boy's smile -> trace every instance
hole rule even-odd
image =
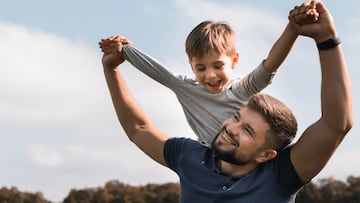
[[[225,55],[227,54],[210,52],[203,57],[202,58],[192,57],[190,61],[191,66],[194,73],[197,81],[208,91],[215,94],[220,92],[226,88],[230,81],[231,77],[231,72],[235,65],[237,61],[237,54],[236,56],[236,60],[232,57]]]

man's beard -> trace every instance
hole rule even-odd
[[[224,133],[224,127],[217,135],[213,141],[212,142],[211,147],[215,155],[220,159],[226,162],[237,165],[244,165],[250,162],[248,161],[250,160],[242,160],[236,157],[236,149],[228,151],[225,151],[220,149],[220,145],[216,143],[217,138],[223,133]]]

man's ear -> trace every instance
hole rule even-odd
[[[257,156],[256,160],[258,163],[263,163],[272,159],[276,157],[277,155],[277,151],[272,149],[267,149],[263,151],[262,151],[258,157]]]

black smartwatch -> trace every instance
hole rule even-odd
[[[331,38],[323,42],[317,44],[317,47],[319,51],[331,49],[335,47],[341,43],[340,38],[336,37],[337,38]]]

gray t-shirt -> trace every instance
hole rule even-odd
[[[262,63],[254,70],[245,77],[232,80],[230,84],[225,91],[215,94],[209,92],[195,80],[181,75],[175,75],[169,71],[166,67],[154,59],[138,49],[132,46],[124,45],[123,50],[123,57],[135,67],[142,72],[153,79],[172,90],[176,95],[180,103],[190,126],[201,143],[207,146],[211,146],[211,143],[219,131],[224,120],[228,119],[240,108],[245,105],[251,95],[258,93],[270,83],[275,73],[270,73],[265,70]]]

